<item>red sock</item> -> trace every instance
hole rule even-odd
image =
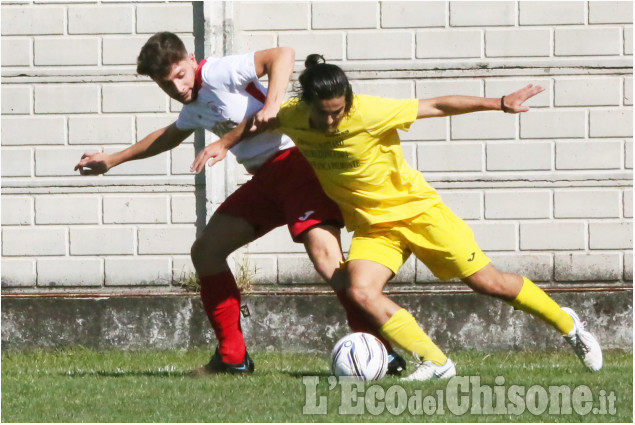
[[[373,324],[365,312],[350,300],[347,295],[345,290],[337,290],[336,294],[341,304],[345,310],[347,319],[349,326],[353,332],[363,332],[371,334],[378,338],[384,345],[389,352],[393,350],[391,345],[379,332],[379,327]]]
[[[246,348],[240,323],[240,293],[232,273],[228,270],[217,274],[201,277],[201,298],[205,310],[219,342],[219,352],[224,363],[237,364],[243,362],[246,352]]]

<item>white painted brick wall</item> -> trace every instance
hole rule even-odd
[[[135,257],[119,258],[105,258],[105,286],[128,286],[157,285],[162,286],[169,285],[172,280],[170,266],[170,260],[167,258],[155,258]]]
[[[145,84],[111,84],[103,86],[102,93],[102,104],[103,112],[166,112],[168,103],[167,97],[155,83],[147,83]]]
[[[177,225],[179,226],[173,226],[139,227],[138,233],[139,243],[139,254],[189,254],[192,245],[195,240],[196,235],[194,226]]]
[[[516,2],[489,1],[456,1],[450,3],[450,26],[513,26],[515,22]]]
[[[153,115],[137,115],[135,119],[136,125],[136,140],[140,140],[152,132],[156,131],[158,129],[166,127],[174,123],[178,117],[178,114],[159,114]]]
[[[379,6],[378,2],[368,1],[352,2],[341,1],[343,2],[311,2],[311,17],[312,29],[340,29],[344,28],[348,29],[359,28],[376,28],[378,24],[378,10]]]
[[[189,144],[187,145],[182,145],[174,149],[170,152],[171,158],[171,173],[174,175],[191,175],[190,166],[194,162],[195,156],[195,150],[193,145]]]
[[[482,44],[480,31],[470,30],[430,30],[426,31],[417,31],[416,36],[416,58],[476,58],[481,57]]]
[[[138,5],[136,9],[136,29],[138,33],[154,33],[160,31],[169,31],[177,33],[182,32],[191,33],[193,29],[193,9],[191,3],[181,3],[171,2],[171,3],[155,5]]]
[[[448,124],[449,118],[428,118],[430,119],[418,120],[413,123],[408,131],[400,131],[399,133],[402,141],[417,140],[446,140],[448,132]]]
[[[29,177],[32,173],[32,160],[33,154],[30,149],[9,149],[3,148],[1,158],[1,167],[2,177]]]
[[[552,167],[552,144],[548,142],[526,142],[522,143],[514,142],[496,142],[492,143],[488,143],[486,147],[487,154],[486,159],[488,171],[539,170],[550,170]]]
[[[617,28],[592,28],[576,29],[569,28],[565,29],[555,29],[555,56],[575,56],[598,55],[619,55],[621,44],[621,31]]]
[[[234,37],[233,53],[238,54],[277,47],[275,34],[256,32],[257,33],[239,34]],[[289,43],[291,42],[285,33],[280,35],[280,46],[293,47],[300,50],[296,50],[296,57],[301,58],[298,52],[304,47],[304,48],[308,48],[308,46],[295,46]],[[325,53],[324,54],[327,59],[334,59],[327,56],[328,52],[327,51],[328,48],[322,47]],[[343,50],[343,43],[340,49]]]
[[[419,145],[417,151],[417,159],[418,169],[423,172],[430,171],[482,171],[484,159],[483,145],[479,143],[463,143],[447,144],[429,143]]]
[[[632,109],[625,109],[621,110],[596,110],[590,111],[590,137],[632,137],[633,133],[633,113]]]
[[[482,193],[475,191],[440,191],[437,193],[442,197],[443,201],[456,215],[465,220],[472,219],[481,219],[482,217],[483,206]]]
[[[447,3],[440,1],[384,1],[380,3],[381,9],[381,24],[382,28],[411,28],[434,27],[444,27],[446,22],[446,15]]]
[[[586,248],[586,239],[585,237],[586,231],[584,222],[543,222],[539,223],[521,223],[520,228],[520,250],[580,250]]]
[[[36,285],[36,271],[35,260],[31,259],[26,259],[2,258],[1,265],[2,273],[1,282],[2,288],[9,287],[32,287]]]
[[[235,20],[242,30],[296,30],[300,29],[304,30],[308,29],[310,4],[307,2],[295,2],[291,3],[273,2],[235,2],[234,7]]]
[[[623,211],[624,217],[629,218],[633,218],[633,190],[625,190],[623,193]]]
[[[84,149],[72,148],[67,149],[61,148],[37,148],[35,151],[35,175],[39,177],[60,176],[74,176],[78,173],[73,169],[85,151]]]
[[[100,42],[99,38],[94,37],[90,38],[78,37],[61,37],[59,38],[47,38],[35,39],[34,44],[34,65],[38,66],[55,65],[61,66],[78,65],[97,65],[99,62],[99,48]]]
[[[610,281],[619,280],[622,276],[621,256],[618,252],[608,254],[555,254],[555,281],[569,281],[573,282],[586,281],[596,282],[601,281]]]
[[[520,137],[524,139],[529,138],[580,138],[585,137],[586,131],[586,115],[585,111],[574,110],[570,111],[540,111],[534,110],[520,116]]]
[[[32,51],[32,40],[24,38],[9,38],[3,37],[2,42],[1,63],[3,67],[18,66],[27,66],[31,63]]]
[[[528,29],[520,30],[517,29],[513,30],[487,30],[485,33],[485,52],[487,57],[546,57],[550,55],[551,51],[551,33],[549,29]]]
[[[623,101],[624,105],[633,105],[633,78],[631,77],[626,77],[624,80],[624,88]]]
[[[424,99],[453,95],[459,95],[481,97],[484,95],[483,90],[483,84],[481,80],[447,80],[435,81],[425,80],[416,82],[416,94],[417,98]],[[427,122],[430,120],[423,120],[420,122]]]
[[[100,199],[96,196],[35,196],[35,224],[98,224],[100,215]]]
[[[589,1],[589,23],[592,24],[628,23],[632,23],[633,9],[633,4],[629,1]]]
[[[85,145],[90,144],[112,144],[131,143],[135,140],[133,132],[134,126],[134,119],[129,116],[99,116],[92,115],[79,117],[73,116],[68,119],[69,144]]]
[[[285,32],[280,34],[279,39],[279,45],[295,48],[295,55],[297,60],[304,60],[309,54],[318,53],[324,56],[326,60],[342,60],[344,56],[345,37],[343,33],[336,32],[316,33],[318,32],[300,33],[295,32],[289,33]],[[263,40],[261,45],[263,49],[273,47],[273,42],[268,38]],[[248,43],[249,47],[254,48],[253,43]],[[239,41],[239,45],[244,44]]]
[[[616,218],[620,216],[620,194],[619,190],[556,190],[554,194],[554,218]]]
[[[169,198],[165,195],[149,195],[145,196],[137,195],[132,196],[104,196],[103,201],[103,223],[108,224],[150,223],[167,223],[168,219],[168,204]]]
[[[586,6],[584,2],[580,1],[535,1],[519,1],[519,21],[520,25],[554,25],[585,24],[586,20],[585,12]]]
[[[556,106],[599,106],[620,105],[620,91],[621,80],[618,78],[588,78],[582,79],[577,78],[573,79],[555,79],[554,102]]]
[[[510,273],[514,273],[527,277],[534,282],[549,281],[553,279],[554,262],[552,254],[540,254],[524,253],[522,256],[515,253],[497,254],[487,254],[491,260],[493,265],[500,270]]]
[[[555,153],[555,159],[556,169],[562,170],[601,169],[616,169],[621,168],[622,162],[622,143],[613,141],[587,142],[576,142],[560,141],[556,142]]]
[[[487,251],[513,251],[517,249],[518,232],[516,224],[512,223],[497,222],[493,223],[474,223],[468,222],[468,223],[474,234],[476,241],[482,250]]]
[[[451,127],[451,135],[452,139],[469,140],[514,139],[516,134],[516,117],[511,114],[506,114],[499,112],[486,112],[482,113],[477,113],[454,116],[450,117]]]
[[[589,225],[589,247],[592,249],[631,249],[633,246],[633,222],[591,222]]]
[[[278,281],[280,284],[313,283],[323,281],[319,275],[315,270],[311,261],[306,255],[290,255],[278,258]]]
[[[1,113],[6,115],[17,114],[30,114],[32,107],[32,91],[30,87],[26,86],[16,86],[12,87],[2,87]]]
[[[3,36],[8,35],[43,35],[64,34],[65,26],[65,8],[61,6],[41,6],[31,5],[19,6],[2,6],[2,26],[1,33]]]
[[[3,195],[1,201],[2,201],[1,220],[3,226],[12,225],[29,225],[33,223],[34,207],[33,198],[25,196],[11,196]]]
[[[495,112],[417,121],[408,132],[401,132],[404,155],[439,190],[448,205],[471,225],[479,242],[501,269],[528,275],[533,280],[567,286],[569,282],[632,281],[632,191],[629,181],[632,170],[632,3],[564,1],[476,2],[365,1],[341,2],[236,2],[224,4],[224,15],[205,16],[207,29],[218,28],[225,18],[230,25],[225,40],[229,54],[286,45],[296,49],[296,72],[308,53],[321,53],[348,71],[355,91],[394,98],[431,97],[456,94],[499,98],[529,84],[541,84],[548,90],[526,103],[535,110],[518,117]],[[194,51],[194,14],[215,8],[186,2],[2,3],[2,81],[3,289],[71,290],[76,287],[104,291],[147,285],[165,288],[182,273],[194,271],[188,253],[194,239],[197,201],[192,188],[182,186],[194,156],[194,135],[172,152],[116,167],[104,177],[80,177],[72,169],[84,151],[116,152],[175,120],[181,104],[171,100],[147,78],[134,76],[138,51],[152,33],[163,29],[178,32],[189,51]],[[311,284],[319,281],[301,245],[292,242],[284,226],[246,247],[246,258],[259,270],[253,282],[260,284],[296,280]],[[211,212],[243,176],[229,160],[208,179]],[[438,282],[424,266],[411,257],[394,281],[405,283]],[[222,53],[224,43],[208,33],[196,46]],[[62,274],[62,270],[85,262],[91,271]],[[567,270],[562,260],[571,255],[576,266]],[[344,250],[350,246],[351,233],[342,234]]]
[[[67,229],[58,227],[4,227],[2,230],[2,256],[40,256],[65,255],[67,250]]]
[[[99,86],[95,85],[55,84],[51,85],[35,85],[35,113],[39,114],[54,113],[94,113],[98,112],[99,106]]]
[[[633,28],[631,27],[625,27],[624,30],[624,38],[623,36],[624,44],[624,54],[627,55],[633,55]]]
[[[350,33],[347,39],[347,59],[409,59],[412,55],[413,36],[410,32],[384,31],[370,32],[365,31]],[[373,46],[372,50],[368,49],[369,44]]]
[[[627,251],[624,255],[624,279],[628,281],[633,281],[633,252],[631,251]]]
[[[135,12],[134,8],[130,5],[116,5],[98,6],[93,5],[89,6],[74,6],[68,8],[68,34],[115,34],[120,33],[127,34],[133,32],[133,16]]]
[[[253,274],[252,284],[268,284],[278,281],[277,260],[278,259],[274,256],[252,255],[248,255],[246,260],[249,269]]]
[[[70,232],[70,255],[130,255],[134,254],[134,249],[135,229],[132,227],[110,226],[106,226],[92,227],[71,227]]]
[[[66,128],[65,118],[61,116],[49,117],[35,117],[18,116],[12,117],[2,118],[1,135],[1,141],[2,145],[36,145],[59,144],[64,144],[65,140]]]
[[[196,196],[187,194],[189,195],[173,195],[170,200],[171,216],[172,223],[196,223]]]
[[[550,218],[551,214],[551,192],[542,190],[528,191],[518,191],[499,190],[497,191],[485,191],[485,219],[529,219]]]
[[[102,286],[104,282],[104,272],[103,261],[98,258],[50,258],[48,259],[37,259],[37,287],[56,287],[79,286],[85,287],[96,286]]]

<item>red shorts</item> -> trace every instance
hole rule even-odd
[[[251,179],[232,194],[222,203],[217,212],[228,215],[240,217],[256,226],[257,236],[259,237],[279,226],[286,224],[294,241],[299,242],[299,236],[311,227],[326,223],[342,227],[343,221],[339,208],[323,191],[311,167],[296,147],[281,151],[269,159],[259,168]]]

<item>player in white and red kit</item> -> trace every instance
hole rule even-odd
[[[339,236],[343,221],[338,207],[323,192],[312,170],[287,136],[280,133],[264,133],[238,145],[231,151],[253,177],[223,202],[192,246],[191,254],[201,285],[201,296],[205,310],[219,342],[218,349],[208,364],[196,372],[202,374],[225,372],[239,373],[253,371],[253,363],[247,352],[240,324],[240,292],[227,263],[227,257],[238,248],[256,239],[277,227],[286,224],[294,241],[304,244],[317,272],[334,287],[342,256]],[[83,175],[100,174],[123,162],[149,157],[176,147],[196,129],[204,128],[221,137],[246,118],[255,114],[256,125],[275,118],[282,103],[293,67],[294,55],[292,48],[279,48],[220,58],[208,58],[198,63],[192,53],[188,54],[181,40],[173,33],[161,32],[151,37],[141,50],[137,70],[140,74],[148,75],[172,98],[184,104],[177,120],[172,124],[154,132],[127,149],[110,155],[103,153],[84,154],[75,168]],[[371,323],[347,297],[345,290],[335,290],[346,312],[352,330],[371,333],[381,338],[375,325]],[[405,363],[384,340],[391,354],[391,372],[398,373],[405,367]],[[269,89],[265,88],[257,79],[265,75],[269,78]]]

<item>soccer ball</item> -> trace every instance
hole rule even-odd
[[[349,334],[344,337],[337,342],[334,347],[331,354],[331,367],[332,373],[336,376],[343,376],[354,377],[361,380],[375,380],[383,378],[386,374],[388,363],[388,357],[386,348],[381,341],[374,336],[370,334],[358,332]]]

